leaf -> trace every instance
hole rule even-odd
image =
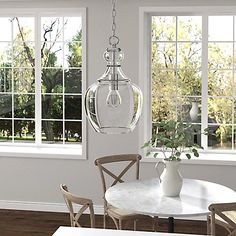
[[[145,154],[148,156],[152,153],[149,151]]]
[[[194,156],[197,157],[199,157],[199,153],[198,152],[194,152]]]
[[[197,153],[198,152],[197,149],[193,148],[192,151],[193,153]]]
[[[186,156],[188,159],[191,159],[191,155],[187,153]]]
[[[154,156],[155,159],[157,157],[159,153],[155,153]]]
[[[145,143],[144,144],[141,148],[145,148],[149,146],[150,145],[150,141]]]
[[[180,152],[176,152],[175,155],[178,157],[180,157],[181,153]]]

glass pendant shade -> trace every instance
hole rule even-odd
[[[121,68],[120,62],[123,60],[124,56],[120,49],[121,48],[113,47],[104,52],[104,58],[107,62],[107,67],[105,72],[97,81],[89,87],[85,95],[85,106],[86,114],[92,126],[97,132],[107,134],[118,134],[131,132],[135,127],[141,114],[143,98],[141,90],[126,77]]]

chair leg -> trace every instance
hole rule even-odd
[[[232,231],[229,235],[230,236],[236,236],[236,229]]]
[[[155,216],[152,218],[153,222],[153,231],[156,232],[157,232],[158,226],[158,218],[159,217]]]
[[[106,229],[106,212],[104,212],[103,221],[103,228]]]
[[[215,214],[213,211],[211,214],[211,220],[210,218],[211,222],[210,221],[211,228],[210,226],[211,234],[209,235],[215,236]]]
[[[137,229],[137,220],[134,220],[134,231],[138,230]]]
[[[119,225],[117,221],[113,216],[109,215],[113,221],[115,225],[117,230],[119,230],[120,226],[119,228]]]
[[[119,220],[119,229],[122,230],[122,220]]]
[[[209,215],[207,215],[207,235],[211,235],[211,216]]]

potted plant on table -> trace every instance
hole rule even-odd
[[[154,152],[154,157],[158,157],[159,153],[163,153],[164,157],[164,161],[158,162],[155,167],[158,173],[158,167],[160,164],[164,164],[164,169],[163,173],[159,176],[163,195],[168,196],[178,196],[181,190],[183,181],[178,169],[182,157],[185,156],[190,160],[192,156],[197,157],[199,156],[198,148],[202,148],[194,141],[194,135],[200,134],[201,132],[196,130],[196,126],[195,126],[190,123],[186,123],[179,121],[170,120],[168,121],[163,121],[156,124],[156,132],[152,136],[152,138],[143,145],[142,148],[147,148],[147,156]],[[207,130],[205,130],[203,134],[207,134]]]

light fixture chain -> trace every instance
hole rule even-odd
[[[117,15],[116,8],[116,0],[112,0],[112,36],[110,36],[109,40],[109,44],[113,47],[117,47],[115,46],[119,43],[119,39],[116,35],[116,13]]]
[[[115,22],[116,18],[116,0],[112,0],[112,30],[113,36],[112,34],[113,37],[116,36],[116,20]]]

